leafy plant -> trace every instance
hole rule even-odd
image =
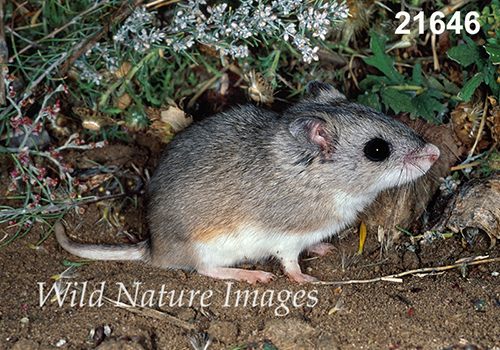
[[[489,7],[487,5],[483,10],[478,20],[482,30],[486,37],[488,43],[484,46],[476,44],[473,40],[464,34],[463,35],[466,44],[461,44],[451,48],[447,53],[449,57],[459,63],[465,68],[475,65],[478,72],[468,79],[465,83],[458,96],[466,102],[470,100],[475,90],[479,87],[481,83],[485,83],[490,89],[495,98],[500,99],[500,84],[498,81],[498,68],[496,65],[500,64],[500,32],[499,28],[500,24],[500,1],[494,0]],[[464,74],[464,81],[468,75]]]
[[[464,35],[467,45],[459,45],[452,48],[447,52],[448,56],[459,63],[466,68],[474,64],[477,66],[478,72],[474,75],[465,83],[458,96],[462,98],[465,102],[469,101],[473,94],[480,84],[484,82],[491,90],[495,98],[500,98],[500,85],[497,81],[497,67],[495,67],[485,48],[478,45],[471,39]]]
[[[381,71],[385,75],[381,76],[369,75],[360,83],[361,88],[365,90],[365,94],[358,97],[359,102],[382,111],[382,105],[387,109],[392,109],[396,114],[402,112],[409,112],[411,118],[422,117],[427,120],[434,123],[440,123],[446,108],[441,101],[452,96],[446,93],[452,84],[446,79],[442,78],[443,83],[432,77],[423,77],[422,70],[420,64],[415,64],[411,77],[406,76],[398,72],[394,66],[392,57],[385,52],[387,37],[370,30],[369,34],[371,38],[370,45],[373,53],[372,57],[364,58],[365,62]]]
[[[485,50],[490,56],[491,62],[495,65],[500,64],[500,33],[499,29],[500,25],[500,0],[493,0],[489,6],[485,6],[483,10],[481,15],[478,20],[484,33],[488,36],[487,40],[488,44],[484,45]]]
[[[493,150],[491,154],[483,160],[484,161],[480,164],[480,168],[476,171],[485,177],[489,177],[491,174],[496,172],[500,170],[500,152],[497,150]]]

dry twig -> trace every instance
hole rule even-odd
[[[184,321],[160,311],[144,307],[136,307],[132,306],[119,302],[118,302],[106,297],[102,297],[105,301],[117,307],[127,310],[136,314],[161,320],[165,321],[175,326],[185,329],[189,331],[197,329],[194,325]]]
[[[407,271],[402,273],[385,276],[367,280],[360,280],[338,281],[327,281],[311,282],[312,284],[327,285],[335,285],[356,284],[371,283],[381,281],[386,281],[402,283],[401,277],[408,275],[417,274],[421,274],[423,273],[428,274],[451,269],[459,267],[460,268],[469,265],[476,265],[480,264],[500,261],[500,258],[485,259],[481,259],[482,257],[476,257],[472,258],[462,259],[455,264],[446,266],[438,267],[425,268]]]

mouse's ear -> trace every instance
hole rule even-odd
[[[294,120],[289,127],[290,132],[297,141],[309,148],[320,149],[327,159],[331,157],[335,150],[335,143],[331,136],[325,131],[325,122],[323,119],[315,117],[301,117]]]
[[[330,85],[317,81],[312,81],[307,84],[306,90],[310,93],[317,97],[324,99],[327,101],[342,99],[345,101],[346,97],[336,89]]]

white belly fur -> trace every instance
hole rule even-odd
[[[329,230],[318,231],[307,234],[299,234],[272,232],[255,227],[247,227],[236,233],[220,236],[206,243],[196,243],[200,259],[199,261],[202,266],[213,267],[226,267],[233,266],[239,263],[250,262],[267,258],[270,256],[275,256],[280,258],[297,257],[302,251],[311,246],[332,235],[335,231]]]
[[[369,200],[365,197],[357,201],[352,198],[338,198],[337,203],[342,203],[341,208],[335,215],[332,214],[332,223],[325,224],[325,228],[307,233],[278,232],[263,228],[262,225],[247,225],[234,232],[219,236],[207,242],[197,242],[196,247],[198,251],[200,266],[209,267],[229,267],[241,263],[265,259],[271,256],[277,257],[285,261],[296,259],[300,253],[306,249],[339,232],[354,221],[358,212],[362,210]],[[335,219],[341,217],[341,220]]]

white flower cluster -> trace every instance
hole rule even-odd
[[[114,50],[109,46],[105,45],[101,45],[101,43],[97,42],[85,53],[88,58],[92,53],[96,54],[105,61],[107,70],[113,73],[118,70],[118,61],[117,57],[113,56]]]
[[[150,48],[152,44],[159,43],[166,37],[165,31],[155,28],[150,28],[151,23],[155,16],[154,12],[148,13],[145,8],[136,7],[132,13],[126,20],[113,37],[114,41],[134,49],[134,51],[144,53]],[[113,73],[117,71],[119,67],[117,52],[114,45],[97,42],[86,52],[86,56],[96,55],[105,62],[107,71]],[[81,79],[94,82],[96,85],[100,85],[104,78],[104,75],[94,69],[94,65],[86,63],[84,59],[74,61],[74,66],[81,71]],[[185,44],[181,47],[182,43],[178,43],[178,47],[184,50],[192,45]]]
[[[155,15],[154,12],[147,12],[144,7],[137,7],[113,36],[114,42],[132,48],[137,52],[144,53],[154,44],[163,42],[175,52],[186,53],[196,42],[214,47],[221,55],[236,58],[248,57],[250,53],[249,46],[268,42],[275,38],[288,42],[302,54],[303,61],[307,63],[318,60],[318,46],[312,47],[310,36],[324,40],[328,32],[332,27],[332,23],[346,19],[348,14],[348,6],[330,2],[323,4],[321,0],[314,3],[314,7],[306,6],[312,3],[308,0],[241,0],[241,5],[233,10],[225,3],[209,7],[205,0],[187,0],[188,4],[179,4],[172,21],[172,26],[166,30],[150,27]],[[87,57],[95,53],[106,62],[106,69],[112,73],[118,69],[117,50],[111,45],[102,45],[98,41],[87,53]],[[75,66],[82,71],[81,78],[100,85],[104,77],[83,59],[75,61]]]
[[[113,48],[108,45],[102,45],[98,42],[88,49],[85,55],[86,57],[90,57],[92,54],[96,54],[98,57],[104,61],[106,65],[106,69],[112,73],[118,70],[118,60],[114,53]],[[87,81],[93,81],[96,85],[100,85],[104,78],[104,75],[94,69],[93,65],[87,63],[85,58],[75,60],[74,66],[81,71],[80,78]]]
[[[332,22],[336,22],[346,19],[348,15],[348,9],[346,5],[339,5],[334,2],[328,2],[323,5],[321,0],[312,7],[306,7],[307,0],[242,0],[240,6],[232,11],[225,2],[212,7],[206,5],[206,0],[188,0],[188,4],[180,4],[173,18],[172,27],[169,31],[174,35],[165,41],[176,51],[184,51],[196,42],[213,46],[224,55],[230,55],[234,58],[239,57],[245,57],[249,55],[248,43],[250,38],[255,37],[254,44],[262,39],[266,42],[266,37],[278,37],[286,42],[290,41],[301,52],[304,62],[310,63],[314,60],[318,60],[317,52],[319,47],[312,47],[310,38],[306,35],[312,32],[312,36],[324,40],[327,33],[332,27]],[[207,17],[199,6],[206,6]]]
[[[104,77],[104,75],[98,72],[93,69],[89,69],[85,63],[81,60],[76,60],[74,64],[74,68],[75,67],[81,71],[80,78],[85,81],[91,81],[97,85],[101,85],[101,83]]]
[[[151,46],[151,44],[159,43],[164,39],[166,35],[164,31],[156,28],[147,28],[154,18],[154,13],[148,13],[144,7],[137,7],[131,15],[127,19],[124,24],[113,37],[114,40],[126,46],[133,47],[136,52],[146,52]]]

